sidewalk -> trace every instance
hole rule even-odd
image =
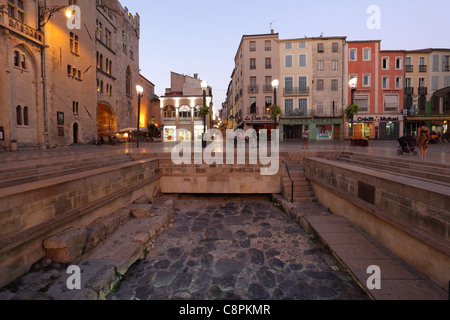
[[[173,142],[165,142],[161,143],[142,143],[138,150],[135,144],[125,144],[118,146],[73,146],[57,148],[45,150],[20,150],[17,152],[8,152],[0,151],[0,161],[9,161],[22,160],[80,154],[85,153],[92,153],[108,151],[113,151],[128,153],[171,153],[177,143]],[[398,141],[369,141],[369,147],[359,147],[351,146],[350,141],[342,141],[318,142],[316,141],[310,142],[308,150],[302,150],[300,141],[290,141],[280,143],[280,152],[295,152],[304,153],[322,151],[346,151],[371,154],[404,159],[412,156],[406,155],[397,155],[398,145]],[[450,164],[450,143],[439,143],[434,145],[430,145],[428,151],[427,162],[432,162]],[[420,160],[420,150],[419,155],[411,158]]]

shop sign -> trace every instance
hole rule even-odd
[[[245,119],[246,122],[263,122],[274,121],[270,115],[264,116],[259,116],[253,115],[255,116],[247,116]]]
[[[399,117],[380,117],[376,116],[378,117],[359,117],[357,118],[357,122],[363,123],[364,122],[400,122]]]

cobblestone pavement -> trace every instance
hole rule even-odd
[[[265,300],[364,300],[369,298],[353,280],[321,243],[304,232],[300,226],[289,218],[267,198],[257,197],[248,198],[196,197],[180,196],[175,202],[175,222],[173,227],[164,233],[146,259],[132,266],[122,280],[115,292],[108,296],[106,300],[180,300],[184,299],[195,300]]]

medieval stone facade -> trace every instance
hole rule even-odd
[[[122,128],[135,126],[137,122],[137,96],[135,88],[140,81],[139,72],[139,54],[140,18],[138,14],[133,16],[116,0],[78,1],[71,0],[62,7],[60,1],[0,0],[0,148],[10,150],[16,148],[45,148],[90,142],[102,135],[113,135]],[[70,7],[71,16],[64,15],[69,5],[74,5],[78,7]]]

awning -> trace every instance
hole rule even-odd
[[[450,87],[447,87],[436,91],[433,95],[434,97],[445,98],[449,98],[450,92]]]

